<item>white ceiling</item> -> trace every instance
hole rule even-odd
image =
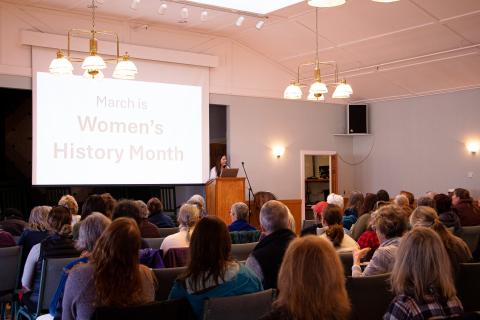
[[[320,60],[336,60],[342,75],[351,83],[354,91],[351,101],[371,101],[452,91],[480,87],[480,0],[403,0],[392,3],[379,3],[368,0],[348,0],[345,5],[333,8],[319,9],[319,38]],[[190,15],[188,23],[179,24],[181,4],[169,2],[166,14],[158,15],[159,0],[141,0],[137,10],[130,9],[131,0],[103,0],[98,11],[98,15],[118,17],[140,24],[174,25],[179,28],[208,35],[228,37],[266,56],[283,68],[290,71],[293,79],[298,64],[310,61],[315,57],[315,9],[307,5],[306,1],[271,13],[264,27],[259,31],[254,27],[258,19],[247,17],[241,28],[234,25],[237,15],[233,13],[209,10],[208,21],[200,22],[201,8],[190,8]],[[91,0],[16,0],[15,3],[30,6],[85,12]],[[301,78],[310,78],[314,75],[308,68]],[[327,76],[330,72],[327,68],[322,74]]]

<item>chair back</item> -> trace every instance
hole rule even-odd
[[[344,269],[344,273],[346,277],[351,276],[352,272],[353,260],[353,255],[352,251],[347,251],[345,252],[339,252],[338,254]]]
[[[159,234],[159,238],[164,238],[168,236],[169,235],[174,234],[178,232],[179,232],[179,227],[173,227],[171,228],[158,228]]]
[[[189,258],[190,254],[188,246],[187,248],[172,248],[165,252],[163,257],[165,266],[167,268],[179,267],[183,267],[187,265],[188,263]]]
[[[477,248],[480,242],[480,226],[465,226],[465,227],[458,228],[460,229],[456,232],[456,235],[463,239],[470,249],[471,252],[474,252],[476,248]]]
[[[157,280],[157,288],[155,300],[160,301],[167,300],[172,287],[175,280],[180,274],[186,271],[186,267],[177,267],[179,268],[174,268],[152,269],[155,275]]]
[[[273,302],[275,297],[275,290],[273,289],[253,293],[236,296],[212,298],[205,301],[204,313],[203,320],[222,320],[227,318],[230,320],[257,319],[271,311]]]
[[[254,230],[250,231],[236,231],[230,232],[230,236],[231,238],[232,244],[238,244],[247,243],[258,242],[260,237],[261,232],[257,230]]]
[[[302,223],[302,230],[306,228],[310,227],[314,225],[318,225],[317,224],[316,220],[303,220]]]
[[[458,274],[456,283],[457,287],[457,294],[463,305],[465,311],[467,312],[480,311],[480,300],[478,296],[480,289],[480,263],[462,263]]]
[[[159,249],[164,239],[165,238],[143,238],[144,241],[148,244],[149,248],[155,249]],[[160,228],[159,230],[161,230]]]
[[[20,243],[19,242],[20,236],[13,236],[13,238],[16,244]]]
[[[350,319],[361,320],[382,319],[390,303],[394,297],[393,293],[389,289],[390,285],[389,284],[390,273],[364,277],[347,277],[346,287],[352,306],[352,310]]]
[[[155,319],[159,318],[164,319],[194,320],[195,316],[189,302],[185,299],[180,300],[175,300],[158,302],[158,301],[138,306],[118,308],[112,307],[102,307],[95,310],[91,318],[93,320],[114,320],[147,319]]]
[[[15,246],[11,247],[0,248],[0,292],[13,291],[16,287],[17,282],[19,275],[19,270],[20,266],[22,246]]]
[[[253,250],[258,243],[259,242],[250,242],[252,243],[232,244],[231,253],[234,258],[239,261],[243,261],[247,259],[249,255]]]
[[[44,259],[42,263],[42,268],[40,282],[39,297],[36,314],[40,315],[43,310],[48,310],[51,300],[59,284],[63,269],[65,266],[74,260],[78,259],[78,257],[72,257],[68,258],[52,258]]]

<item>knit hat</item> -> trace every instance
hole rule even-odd
[[[328,203],[324,201],[321,201],[312,206],[312,209],[317,218],[317,219],[321,219],[322,214],[324,209],[327,207]]]

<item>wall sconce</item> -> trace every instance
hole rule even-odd
[[[466,147],[469,152],[473,155],[477,154],[480,150],[480,143],[477,141],[470,141],[466,143]]]
[[[285,148],[282,146],[275,146],[273,149],[273,154],[278,160],[282,155],[283,157],[284,151],[285,153]]]

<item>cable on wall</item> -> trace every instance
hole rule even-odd
[[[356,166],[361,164],[367,160],[370,156],[371,155],[374,148],[375,142],[375,136],[373,136],[373,141],[369,151],[365,157],[359,161],[357,162],[350,162],[342,158],[340,154],[338,154],[338,158],[343,162],[348,165],[352,166]]]

